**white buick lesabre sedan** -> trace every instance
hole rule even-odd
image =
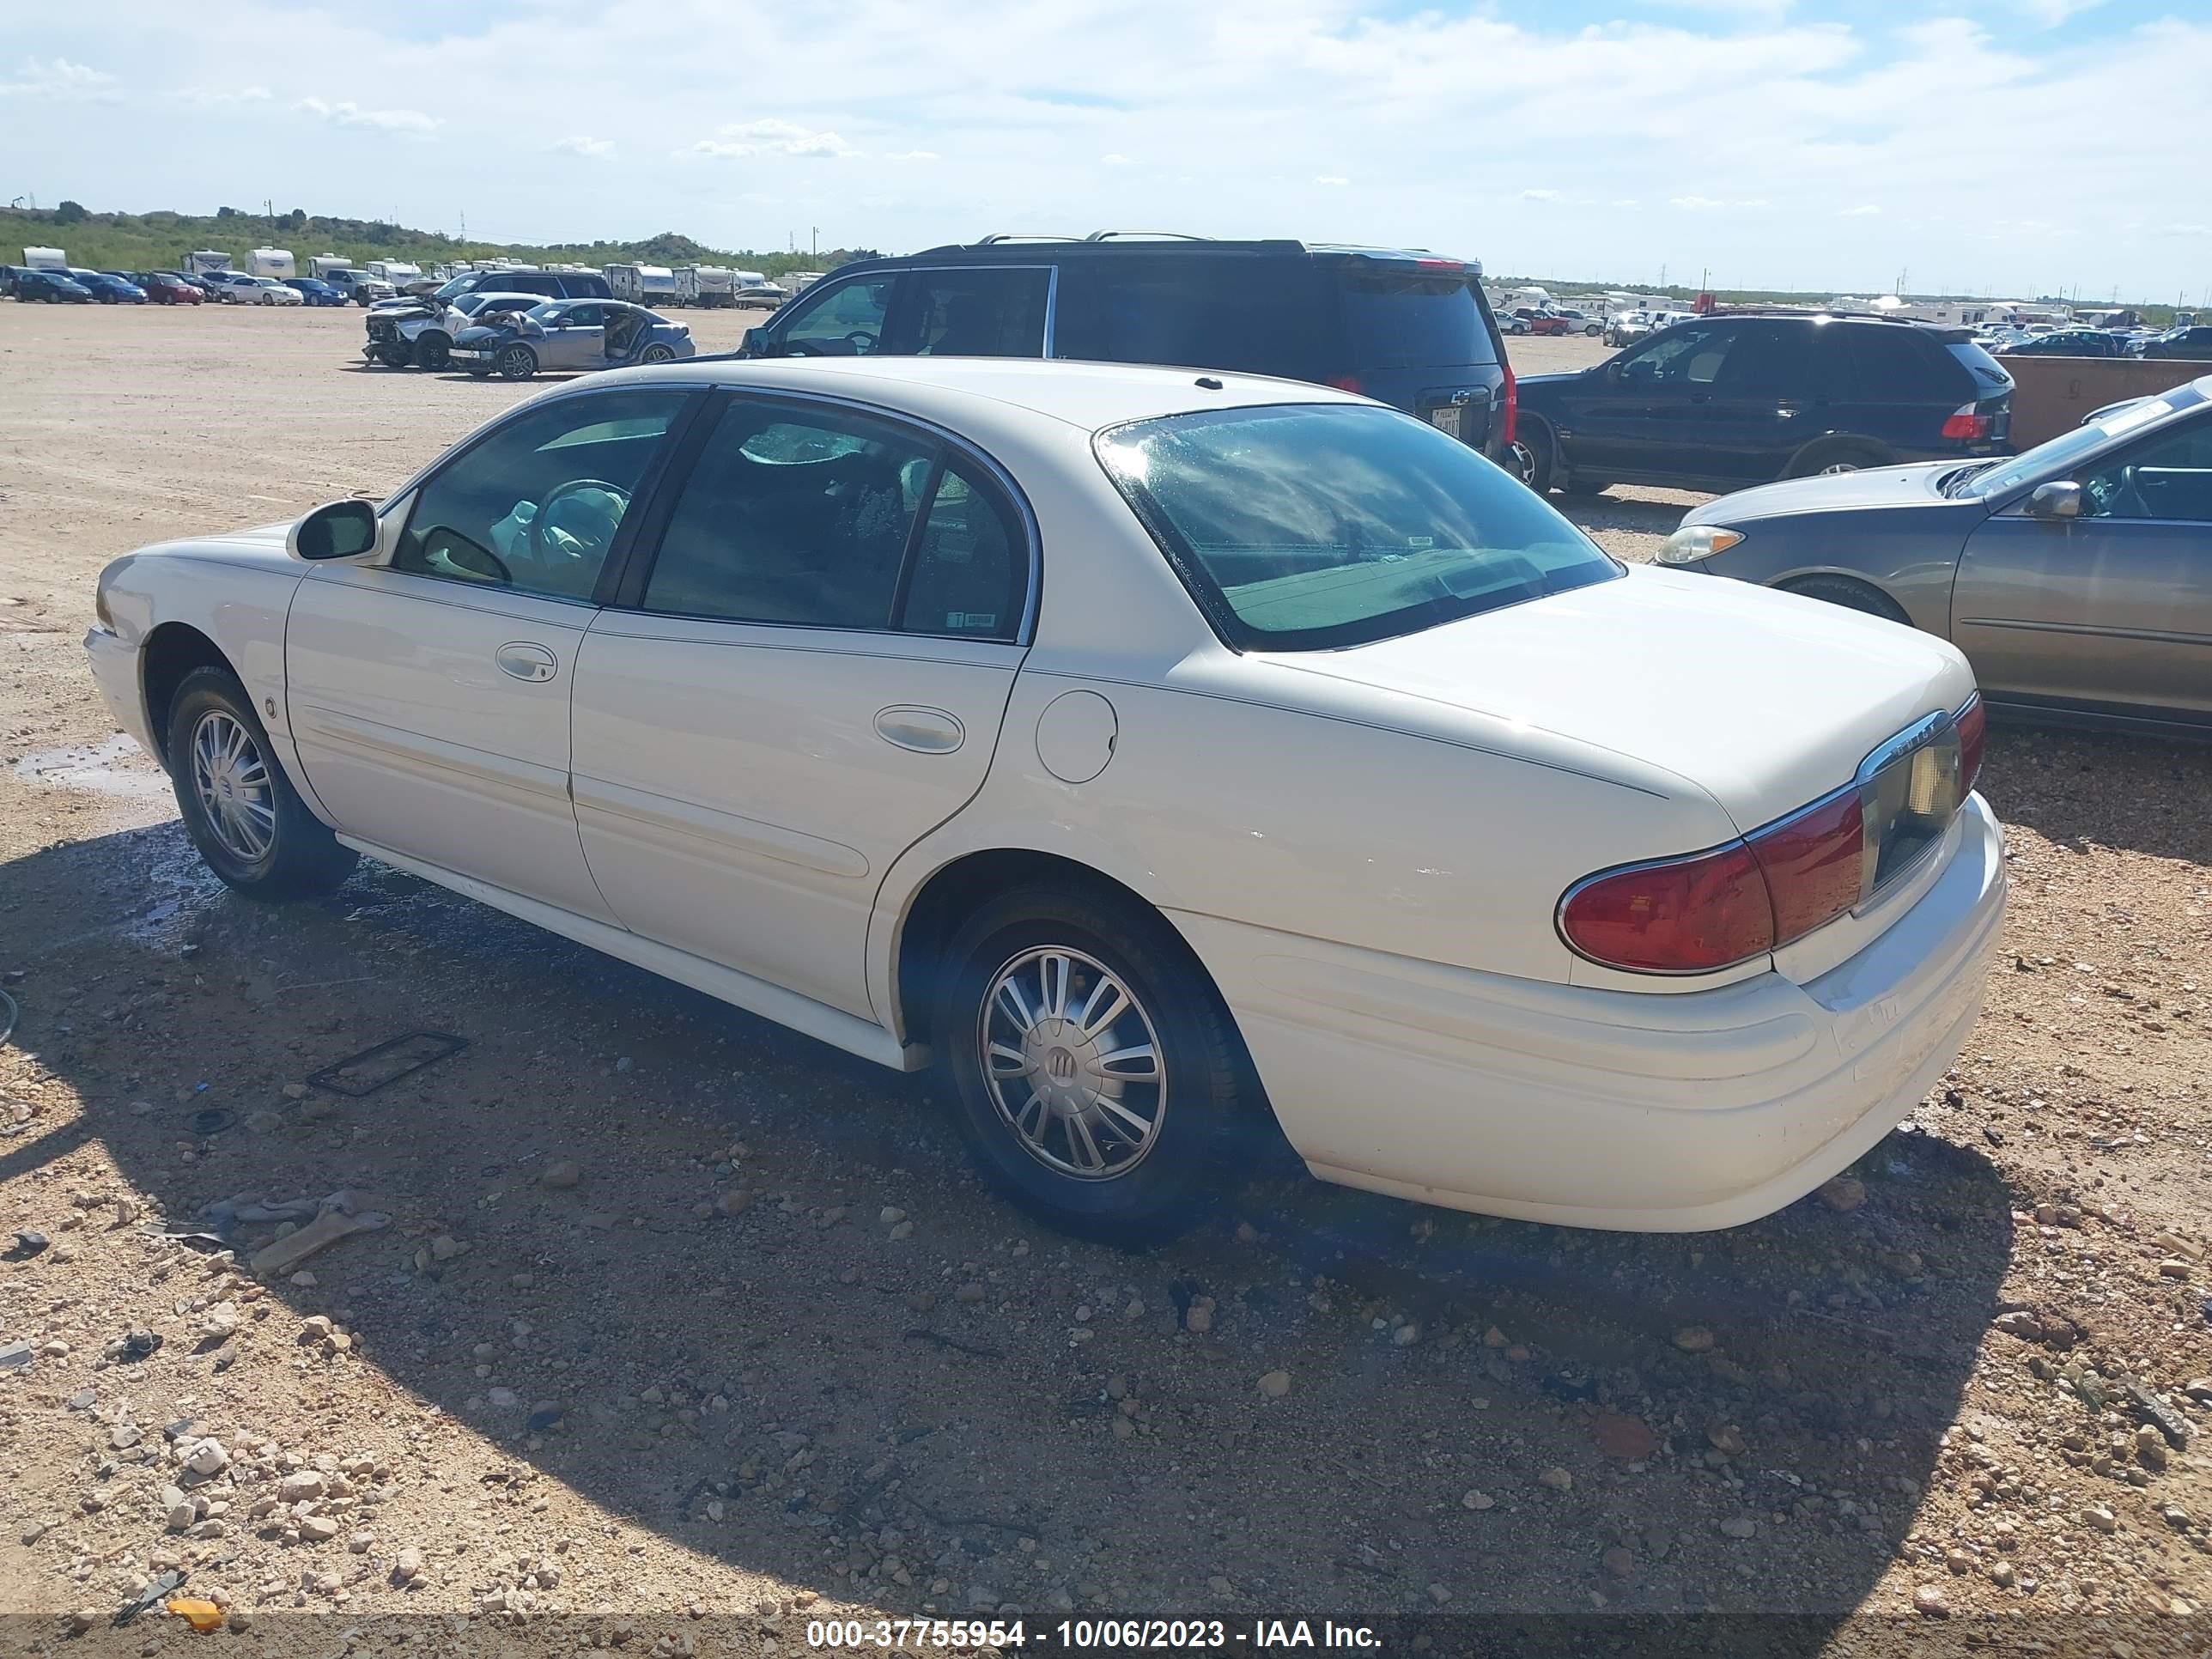
[[[2000,833],[1973,786],[1984,717],[1965,659],[1930,636],[1813,600],[1616,561],[1474,450],[1401,413],[1316,386],[1192,371],[1006,361],[860,358],[681,363],[617,373],[526,402],[453,447],[383,505],[340,501],[292,525],[212,535],[124,556],[103,574],[88,652],[116,719],[163,761],[205,861],[241,893],[275,899],[330,889],[368,854],[896,1069],[939,1063],[972,1153],[1000,1189],[1066,1228],[1128,1241],[1184,1224],[1246,1127],[1273,1119],[1319,1177],[1449,1206],[1589,1227],[1696,1231],[1745,1223],[1796,1199],[1869,1150],[1938,1079],[1976,1018],[2004,902]]]

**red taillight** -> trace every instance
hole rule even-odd
[[[1860,792],[1856,787],[1761,832],[1749,841],[1765,878],[1773,913],[1774,944],[1778,948],[1808,934],[1852,908],[1859,900],[1868,880],[1864,810]]]
[[[1363,395],[1364,389],[1358,378],[1355,375],[1346,374],[1328,378],[1324,383],[1333,388],[1355,395]]]
[[[1973,404],[1961,406],[1946,419],[1941,429],[1941,435],[1947,440],[1976,441],[1987,440],[1993,432],[1995,422],[1993,416],[1979,412]]]
[[[1559,909],[1559,931],[1572,947],[1596,962],[1636,971],[1693,972],[1720,969],[1773,948],[1773,912],[1758,860],[1748,845],[1740,841],[1706,854],[1638,866],[1590,878],[1571,889]]]
[[[1500,364],[1503,373],[1502,404],[1503,414],[1502,436],[1499,441],[1501,447],[1510,447],[1516,441],[1517,423],[1517,383],[1513,369],[1500,353]]]
[[[1986,710],[1978,693],[1960,709],[1955,717],[1960,745],[1961,797],[1973,791],[1983,760],[1986,727]]]

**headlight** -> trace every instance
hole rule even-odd
[[[1716,526],[1694,525],[1680,527],[1667,538],[1657,555],[1659,563],[1683,566],[1706,559],[1741,543],[1746,538],[1741,532]]]
[[[96,586],[94,609],[96,619],[100,627],[111,632],[114,631],[113,621],[108,601],[106,579],[104,574]]]

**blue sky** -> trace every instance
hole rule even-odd
[[[465,0],[319,9],[247,0],[187,6],[126,0],[104,8],[11,8],[0,26],[0,194],[136,210],[276,204],[529,241],[626,238],[676,228],[722,246],[867,245],[900,250],[1000,230],[1082,230],[1112,225],[1419,245],[1481,258],[1492,270],[1620,280],[1669,279],[1860,293],[1907,289],[2200,300],[2212,286],[2212,183],[2201,154],[2212,66],[2212,16],[2201,0],[1969,0],[1930,5],[1810,0],[1565,0],[1565,4],[1359,3],[1358,0],[1066,0],[937,6],[870,0],[740,9],[720,0]]]

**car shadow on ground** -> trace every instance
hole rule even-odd
[[[1469,1218],[1258,1172],[1192,1237],[1142,1256],[1070,1242],[1023,1218],[974,1183],[927,1080],[893,1076],[385,868],[368,864],[330,900],[270,909],[215,887],[173,823],[41,850],[1,869],[23,1017],[13,1040],[84,1101],[82,1119],[0,1140],[0,1178],[55,1164],[94,1137],[170,1228],[206,1228],[214,1200],[357,1193],[393,1222],[314,1256],[313,1288],[268,1283],[284,1310],[232,1340],[284,1369],[298,1420],[251,1425],[290,1444],[316,1444],[312,1393],[290,1368],[378,1367],[406,1401],[438,1407],[532,1472],[489,1492],[494,1507],[544,1495],[539,1474],[697,1553],[896,1613],[1012,1601],[1038,1620],[1062,1609],[1249,1619],[1289,1613],[1802,1615],[1784,1649],[1810,1653],[1859,1605],[1899,1550],[1967,1383],[2012,1247],[2008,1194],[1979,1155],[1917,1131],[1893,1134],[1857,1166],[1864,1202],[1808,1200],[1759,1224],[1714,1236],[1613,1236]],[[374,1042],[419,1029],[465,1036],[466,1051],[361,1099],[286,1085]],[[132,1387],[222,1406],[215,1354],[172,1337]],[[336,1316],[360,1349],[325,1359],[294,1345],[302,1316]],[[351,1616],[400,1605],[379,1571]],[[184,1245],[127,1234],[100,1246],[184,1255]],[[574,1188],[550,1191],[537,1177],[557,1160],[580,1166]],[[239,1225],[241,1260],[276,1229]]]
[[[2085,852],[2098,846],[2200,863],[2212,861],[2212,833],[2208,833],[2199,793],[2172,787],[2212,775],[2212,727],[2200,741],[2056,729],[2002,713],[1991,724],[1981,788],[2007,823],[2031,828],[2053,843]]]

